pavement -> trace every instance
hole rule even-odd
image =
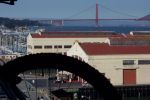
[[[68,82],[64,83],[58,82],[57,83],[55,78],[51,78],[39,76],[29,75],[24,75],[26,76],[21,75],[20,78],[21,76],[23,80],[18,86],[26,95],[28,97],[27,100],[38,100],[38,97],[43,97],[43,100],[50,100],[49,97],[49,95],[50,91],[54,91],[56,90],[63,89],[67,91],[77,91],[78,89],[83,87],[84,86],[80,83],[74,82],[69,83],[71,82]]]
[[[39,100],[37,99],[43,97],[43,100],[49,100],[48,93],[46,90],[39,88],[37,88],[27,81],[22,81],[21,83],[17,85],[18,87],[27,97],[26,99],[29,100]]]

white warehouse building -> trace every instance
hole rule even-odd
[[[42,53],[56,53],[67,54],[68,56],[72,56],[84,61],[88,63],[106,76],[110,81],[113,85],[126,85],[133,84],[131,85],[140,84],[150,84],[150,53],[150,45],[148,44],[144,45],[140,43],[138,44],[140,45],[133,44],[135,45],[125,44],[118,44],[121,41],[126,41],[128,37],[133,38],[134,42],[138,40],[139,40],[138,36],[125,36],[112,32],[106,32],[98,31],[94,32],[93,31],[89,32],[48,32],[29,34],[27,38],[27,54]],[[112,46],[110,42],[114,43],[114,39],[118,43],[113,45]],[[149,37],[147,37],[146,40],[147,44],[149,41]]]
[[[136,46],[131,45],[125,46],[110,46],[109,44],[103,43],[80,43],[76,42],[72,47],[71,49],[67,51],[67,55],[70,56],[72,56],[84,61],[92,66],[100,72],[104,74],[110,81],[113,85],[129,85],[146,84],[150,84],[150,46]]]
[[[105,43],[108,37],[119,36],[118,34],[114,32],[104,31],[96,31],[80,32],[76,31],[78,32],[51,32],[35,33],[29,34],[27,38],[27,54],[40,53],[62,53],[62,54],[66,53],[67,49],[68,51],[74,43],[75,41],[84,42],[96,42]]]

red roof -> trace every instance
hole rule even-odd
[[[108,44],[92,43],[80,43],[81,48],[89,55],[106,55],[121,54],[150,54],[150,46],[138,46],[134,45],[133,47],[133,45],[123,46],[111,46]]]
[[[150,31],[132,31],[133,35],[150,35]]]
[[[66,31],[68,32],[45,32],[40,34],[36,33],[38,34],[31,34],[32,38],[73,38],[88,37],[113,37],[111,36],[116,37],[120,36],[118,37],[122,36],[121,35],[114,32],[104,31],[89,31],[87,32],[83,31],[85,32],[79,31],[81,32],[75,31],[77,32],[72,31],[74,32],[70,32]]]
[[[125,35],[127,36],[119,37],[110,37],[108,38],[112,41],[144,41],[142,40],[146,41],[150,40],[150,35],[139,35],[141,36],[137,35],[132,35],[134,36],[130,35]]]

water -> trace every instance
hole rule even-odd
[[[118,33],[129,33],[131,31],[150,31],[150,21],[146,21],[132,20],[99,20],[99,27],[96,26],[95,21],[96,20],[64,20],[63,25],[64,26],[51,26],[49,25],[41,27],[46,29],[46,31],[114,31]]]
[[[138,26],[132,27],[130,26],[126,27],[122,26],[108,27],[96,27],[90,26],[92,27],[86,26],[69,26],[57,27],[45,26],[44,29],[45,27],[46,31],[114,31],[118,33],[129,33],[131,31],[150,31],[150,27],[136,27]]]
[[[140,26],[145,27],[149,26],[150,28],[150,21],[138,20],[129,20],[131,19],[127,20],[129,19],[120,20],[122,19],[118,20],[112,19],[108,20],[110,19],[107,19],[103,20],[105,19],[100,19],[99,21],[99,25],[105,27],[110,26],[114,26],[112,27],[117,26]],[[64,26],[95,26],[96,24],[95,25],[95,20],[67,20],[65,21],[64,22]]]

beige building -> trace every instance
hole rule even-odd
[[[17,54],[1,54],[0,57],[0,62],[5,63],[9,61],[13,60],[21,56]],[[1,63],[0,65],[2,65]]]
[[[27,40],[27,54],[38,53],[42,53],[40,52],[45,53],[49,52],[56,53],[62,53],[62,54],[66,53],[66,51],[70,49],[74,43],[75,41],[84,42],[96,42],[105,43],[107,38],[109,37],[118,36],[120,36],[117,33],[105,31],[98,31],[92,32],[94,31],[89,32],[91,31],[85,32],[85,31],[83,32],[51,32],[45,33],[47,32],[39,33],[41,32],[37,33],[33,33],[28,35]]]
[[[150,46],[130,46],[110,46],[109,44],[103,43],[80,43],[76,42],[72,47],[71,49],[67,51],[67,55],[75,57],[88,63],[100,72],[104,74],[110,81],[113,85],[120,85],[139,84],[150,84]]]
[[[29,34],[27,38],[27,54],[40,53],[59,53],[66,54],[69,56],[75,57],[88,63],[95,68],[105,75],[114,85],[118,85],[139,84],[150,84],[150,72],[150,48],[149,41],[150,39],[148,35],[134,35],[130,34],[126,35],[122,34],[118,34],[113,32],[101,32],[97,31],[95,32],[51,32],[45,33],[47,32]],[[146,45],[142,45],[145,44],[146,42]]]

